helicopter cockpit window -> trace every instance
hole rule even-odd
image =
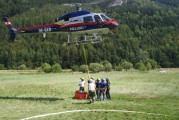
[[[84,22],[93,22],[93,20],[92,16],[87,16],[83,18]]]
[[[101,16],[104,21],[108,21],[112,19],[102,14],[101,15]]]
[[[102,22],[102,20],[99,15],[95,15],[94,18],[96,22]]]

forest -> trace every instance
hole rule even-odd
[[[126,61],[130,63],[135,67],[140,63],[148,65],[148,63],[157,62],[158,67],[167,68],[175,68],[179,67],[179,5],[178,0],[170,0],[170,2],[166,0],[129,0],[120,6],[110,7],[106,4],[113,0],[106,0],[96,5],[85,4],[82,8],[95,12],[108,12],[105,14],[114,19],[120,24],[118,28],[103,36],[104,41],[97,44],[88,43],[84,45],[86,52],[88,64],[93,63],[100,63],[104,61],[107,61],[111,63],[113,67],[119,66]],[[2,20],[0,22],[0,69],[18,69],[19,66],[24,65],[29,69],[34,69],[40,67],[43,63],[47,63],[51,65],[57,64],[57,63],[61,65],[63,69],[69,69],[75,65],[80,66],[86,63],[85,62],[82,47],[83,46],[69,45],[66,44],[67,38],[66,34],[57,33],[47,34],[47,38],[44,39],[41,34],[19,34],[14,42],[10,41],[8,31]],[[76,2],[81,3],[85,3],[96,0],[0,0],[0,14],[1,18],[4,16],[9,16],[14,27],[17,28],[53,23],[56,17],[60,16],[75,10],[73,7],[65,6],[62,3],[72,3]]]

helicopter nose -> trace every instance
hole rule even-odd
[[[112,20],[111,23],[111,24],[110,28],[113,29],[118,27],[119,25],[116,21]]]

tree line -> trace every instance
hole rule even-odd
[[[115,7],[107,8],[107,15],[116,20],[120,23],[120,27],[114,30],[108,34],[103,36],[104,41],[97,44],[93,44],[89,43],[85,45],[88,65],[92,63],[101,63],[106,60],[112,65],[112,68],[120,69],[122,65],[125,61],[131,63],[134,68],[142,68],[139,66],[146,66],[142,69],[151,69],[153,64],[163,67],[179,67],[179,26],[178,15],[179,7],[173,7],[158,4],[154,1],[146,0],[129,0],[128,3]],[[47,34],[47,38],[43,39],[41,34],[19,34],[15,42],[9,41],[7,29],[1,20],[0,25],[0,69],[19,69],[21,65],[25,65],[27,68],[32,69],[42,66],[42,64],[46,63],[52,66],[58,64],[64,69],[84,65],[85,61],[82,46],[68,45],[64,43],[67,41],[67,35],[58,33],[59,34]],[[70,7],[61,5],[60,0],[53,0],[50,2],[47,0],[35,2],[35,0],[31,1],[25,0],[8,0],[4,1],[0,0],[0,6],[4,5],[5,6],[12,6],[10,7],[1,7],[0,11],[0,15],[4,17],[4,14],[11,16],[11,20],[15,27],[26,27],[34,25],[39,25],[54,22],[54,18],[74,10],[75,9]],[[99,12],[103,11],[104,3],[99,4],[101,5],[90,5],[84,6],[84,9],[88,9],[94,12]],[[14,7],[9,4],[13,1]],[[1,12],[6,10],[7,13]],[[73,1],[65,1],[69,3]],[[32,4],[25,5],[30,2]],[[36,7],[42,5],[40,8]]]

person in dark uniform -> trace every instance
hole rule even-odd
[[[96,83],[95,81],[96,87],[96,92],[97,100],[99,100],[100,96],[100,78],[97,78]]]
[[[106,98],[110,100],[111,100],[110,91],[110,83],[109,78],[106,78]]]

